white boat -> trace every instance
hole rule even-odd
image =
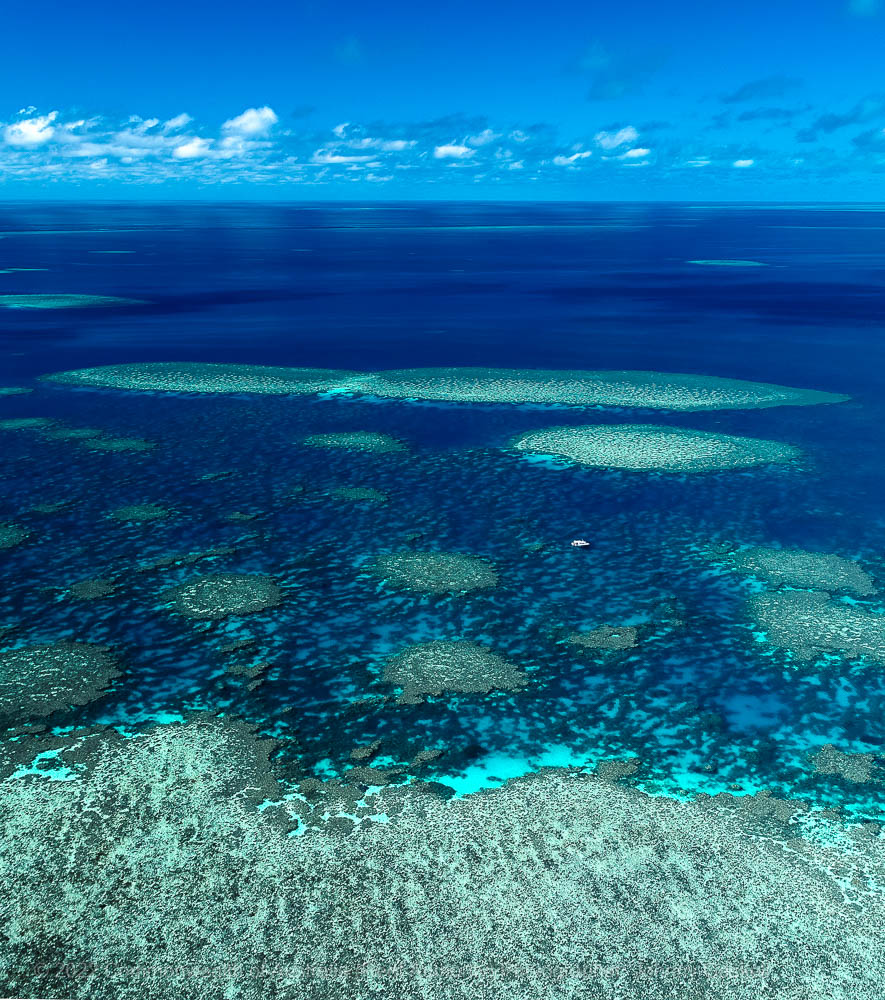
[[[585,539],[576,539],[571,542],[571,547],[581,548],[585,548],[590,547],[590,542]]]

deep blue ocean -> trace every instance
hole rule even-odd
[[[6,647],[71,638],[112,646],[126,667],[104,698],[51,720],[59,729],[98,723],[132,729],[198,709],[233,713],[282,738],[285,754],[320,776],[341,773],[353,747],[381,738],[390,762],[407,761],[422,747],[443,751],[421,774],[461,794],[549,763],[591,766],[603,758],[640,757],[633,783],[666,794],[766,789],[871,819],[885,819],[885,790],[814,772],[808,756],[830,742],[844,752],[885,754],[885,666],[850,660],[801,665],[759,639],[745,610],[752,583],[716,568],[709,547],[722,542],[808,549],[853,558],[885,585],[885,212],[876,206],[534,205],[47,205],[0,206],[0,295],[68,293],[125,297],[143,303],[115,308],[0,311],[0,385],[32,387],[31,394],[0,397],[0,417],[37,416],[155,442],[148,452],[99,452],[30,432],[7,432],[0,439],[0,518],[29,530],[28,541],[1,552],[0,640]],[[280,396],[208,396],[87,390],[35,381],[58,370],[151,361],[225,362],[370,370],[444,365],[556,369],[637,369],[725,376],[849,394],[841,405],[686,413]],[[803,449],[801,464],[689,476],[543,467],[506,450],[514,435],[541,427],[590,422],[648,422],[786,441]],[[407,644],[457,636],[492,645],[528,672],[532,682],[520,693],[431,697],[419,705],[396,704],[379,678],[384,658]],[[391,592],[363,570],[372,554],[408,546],[469,552],[495,560],[502,583],[490,592],[444,598]],[[201,572],[267,573],[283,584],[288,599],[269,611],[207,623],[182,620],[161,607],[161,593]],[[304,435],[341,430],[382,431],[408,443],[406,454],[346,454],[300,448]],[[563,644],[563,635],[606,624],[648,626],[637,648],[592,656]],[[174,516],[135,524],[107,516],[119,506],[162,503]],[[333,489],[369,485],[390,495],[386,504],[342,502]],[[70,586],[94,578],[109,581],[106,596],[73,600]],[[244,639],[237,672],[223,647]],[[691,262],[753,260],[752,268]],[[569,547],[575,536],[593,540],[588,552]],[[878,594],[864,604],[885,612]]]

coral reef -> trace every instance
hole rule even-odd
[[[83,447],[93,451],[110,452],[143,452],[152,450],[156,447],[155,442],[140,438],[128,437],[90,436],[80,442]]]
[[[8,294],[0,295],[0,307],[19,309],[50,310],[88,308],[104,308],[142,305],[147,304],[142,300],[113,296],[80,294],[56,293],[54,294]]]
[[[132,522],[152,521],[166,519],[173,513],[170,509],[157,504],[143,503],[122,506],[109,512],[108,517],[119,521]]]
[[[460,553],[414,551],[410,550],[380,555],[370,564],[370,570],[382,578],[391,586],[405,589],[435,593],[460,592],[494,588],[498,582],[498,574],[494,566],[485,559]]]
[[[227,573],[204,575],[167,591],[161,596],[172,610],[188,618],[201,619],[218,619],[233,615],[241,615],[262,611],[278,605],[282,599],[282,591],[274,580],[267,576]]]
[[[28,530],[13,523],[0,523],[0,550],[9,549],[19,544],[29,537],[30,533]]]
[[[303,444],[309,447],[329,449],[338,449],[364,452],[379,453],[404,452],[406,447],[402,442],[391,436],[383,433],[364,431],[353,431],[351,432],[335,432],[309,435],[303,439]]]
[[[505,690],[518,690],[527,683],[527,677],[523,671],[486,646],[463,640],[435,640],[409,646],[387,660],[383,672],[383,681],[404,690],[400,700],[406,704],[421,701],[425,695],[438,695],[444,692],[477,693]]]
[[[575,427],[556,427],[528,433],[518,438],[513,445],[517,450],[560,457],[575,463],[595,467],[645,471],[697,472],[743,468],[772,463],[786,463],[798,457],[800,452],[793,446],[780,442],[654,425],[633,424],[629,425],[591,425]]]
[[[388,502],[389,498],[388,494],[384,492],[371,487],[357,486],[340,486],[329,489],[329,495],[337,499],[359,502],[377,503],[382,504]]]
[[[843,752],[839,750],[831,744],[826,744],[815,754],[811,758],[815,773],[841,777],[850,782],[860,784],[885,778],[885,768],[879,762],[875,754]]]
[[[25,430],[41,430],[52,427],[55,422],[49,418],[41,417],[19,417],[17,418],[8,418],[0,420],[0,430],[8,431]]]
[[[639,643],[639,630],[633,626],[612,626],[606,625],[589,631],[571,633],[565,641],[570,645],[585,649],[611,651],[635,648]]]
[[[725,409],[762,408],[781,405],[807,405],[844,401],[847,397],[832,393],[710,376],[662,373],[645,371],[602,371],[469,368],[419,368],[377,372],[353,384],[355,390],[383,397],[438,401],[548,404],[666,409],[684,411]]]
[[[158,392],[280,394],[321,392],[333,388],[342,380],[351,377],[354,373],[336,370],[229,364],[174,362],[115,365],[54,373],[42,377],[49,381],[75,386]]]
[[[294,799],[259,810],[255,806],[283,797],[268,759],[274,747],[234,720],[205,719],[157,728],[133,740],[105,733],[57,741],[53,766],[68,766],[74,780],[55,781],[34,772],[0,784],[0,920],[0,977],[9,996],[64,996],[81,1000],[177,1000],[184,995],[195,1000],[322,1000],[344,996],[391,1000],[571,1000],[580,995],[619,1000],[756,1000],[763,995],[784,1000],[825,995],[832,1000],[878,1000],[885,972],[885,909],[881,844],[870,838],[840,847],[804,841],[779,824],[759,837],[742,810],[715,799],[699,804],[654,797],[584,773],[549,769],[487,793],[443,802],[418,784],[368,793],[381,822],[361,821],[358,834],[343,812],[365,813],[361,786],[303,780]],[[287,837],[284,815],[326,815],[301,836]]]
[[[0,652],[0,724],[8,725],[28,718],[46,716],[62,708],[85,704],[100,697],[110,682],[119,675],[117,659],[104,647],[78,642],[62,641],[55,643],[34,645]]]
[[[733,267],[763,267],[768,266],[762,262],[750,260],[734,259],[696,259],[685,262],[689,264],[708,266]]]
[[[798,661],[811,661],[826,653],[836,653],[848,659],[862,658],[885,665],[885,615],[873,613],[832,599],[826,593],[802,591],[779,591],[754,595],[748,602],[750,616],[764,632],[766,640],[773,646],[789,650]]]
[[[0,386],[0,397],[28,394],[34,391],[31,388],[27,387],[5,386]]]
[[[825,591],[844,591],[860,596],[868,596],[876,592],[874,580],[857,563],[833,554],[807,551],[798,549],[776,549],[757,546],[738,550],[729,554],[726,560],[728,567],[742,573],[754,576],[771,584],[792,586]]]

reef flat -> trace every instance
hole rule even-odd
[[[306,393],[366,394],[383,398],[446,402],[515,404],[551,404],[572,406],[664,409],[684,412],[729,409],[758,409],[784,405],[799,406],[843,402],[849,397],[836,393],[713,376],[634,371],[514,369],[456,367],[446,368],[420,368],[369,372],[227,364],[162,362],[105,366],[44,375],[44,380],[74,386],[164,392],[281,394]]]
[[[753,409],[784,405],[810,405],[845,401],[847,397],[831,393],[721,377],[636,371],[548,370],[477,368],[423,368],[381,371],[359,380],[353,390],[388,398],[475,403],[553,404],[574,406],[666,409],[686,412],[723,409]]]
[[[642,471],[697,472],[744,468],[773,463],[787,463],[799,457],[800,450],[786,443],[663,426],[634,424],[630,425],[597,425],[550,428],[525,434],[515,440],[513,446],[516,450],[562,458],[574,463],[593,467]]]
[[[832,1000],[877,1000],[885,973],[885,868],[874,836],[828,845],[801,839],[775,818],[755,817],[727,797],[685,802],[647,795],[584,772],[548,769],[482,794],[445,802],[420,784],[346,795],[309,779],[285,796],[270,759],[274,746],[234,719],[197,719],[125,739],[111,732],[13,745],[7,771],[20,775],[0,783],[0,917],[6,932],[0,939],[0,977],[9,995],[62,996],[83,1000],[178,1000],[182,995],[199,1000],[321,1000],[344,996],[399,1000],[573,1000],[577,995],[619,1000],[751,1000],[827,996]],[[41,769],[64,773],[68,780],[51,780]],[[783,803],[784,819],[802,805]],[[355,832],[350,809],[363,815]]]
[[[401,701],[408,703],[419,701],[426,695],[439,695],[445,692],[472,693],[487,693],[493,691],[518,690],[527,683],[527,676],[522,670],[488,647],[464,640],[435,640],[410,646],[388,659],[383,670],[383,681],[403,689]]]
[[[325,369],[212,363],[156,362],[157,363],[111,365],[95,368],[60,372],[44,376],[43,380],[74,386],[138,391],[210,394],[233,394],[244,393],[268,395],[315,393],[330,389],[357,373]]]
[[[101,696],[111,681],[119,675],[117,660],[105,648],[80,642],[61,641],[53,644],[41,644],[0,652],[0,725],[26,721],[30,718],[46,716],[60,709],[83,705]]]
[[[171,589],[162,596],[172,610],[188,618],[203,619],[218,619],[233,615],[241,615],[253,613],[277,606],[282,601],[282,592],[274,580],[265,576],[229,573],[206,575]]]
[[[51,310],[105,308],[135,306],[148,304],[143,300],[114,296],[81,294],[57,293],[53,294],[8,294],[0,295],[0,307],[14,309]]]
[[[812,661],[825,654],[837,654],[847,659],[865,659],[885,666],[885,615],[873,613],[832,599],[827,593],[812,591],[780,591],[754,595],[748,602],[750,616],[764,632],[767,642],[776,647],[789,650],[798,661]]]
[[[857,563],[834,554],[794,549],[778,549],[756,546],[735,551],[727,556],[726,564],[729,568],[741,573],[754,576],[771,584],[798,587],[816,590],[845,592],[864,597],[876,593],[875,581]]]
[[[303,443],[306,447],[374,453],[382,453],[403,452],[407,450],[405,445],[397,439],[387,434],[367,431],[350,431],[344,432],[323,433],[310,435],[304,438]]]
[[[462,592],[494,588],[498,582],[498,575],[493,565],[484,559],[459,553],[405,551],[379,555],[369,566],[370,571],[381,577],[391,586],[411,590],[433,593]]]

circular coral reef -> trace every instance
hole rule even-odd
[[[277,606],[282,601],[282,591],[272,577],[232,573],[206,575],[171,589],[162,595],[173,611],[189,618],[200,619],[219,619],[232,615],[243,615],[261,611]]]
[[[549,370],[474,368],[418,368],[378,372],[353,386],[355,390],[383,397],[438,401],[571,405],[666,409],[683,411],[763,408],[781,405],[806,405],[844,401],[847,397],[831,393],[711,376],[634,371]]]
[[[43,376],[46,380],[67,385],[140,391],[194,393],[300,394],[321,392],[332,388],[355,373],[337,370],[230,364],[160,362],[154,363],[113,365],[87,369],[66,371]]]
[[[60,709],[85,704],[100,697],[110,682],[119,675],[117,660],[104,647],[78,642],[62,641],[55,643],[29,646],[0,653],[0,723],[7,725],[30,718],[47,716]]]
[[[749,467],[771,463],[786,463],[798,457],[801,452],[793,446],[779,442],[663,426],[634,424],[630,425],[594,425],[574,427],[555,427],[525,434],[513,442],[516,450],[559,457],[586,466],[643,471],[699,472]]]
[[[402,442],[391,436],[380,432],[353,431],[351,432],[336,432],[310,435],[303,439],[303,444],[309,447],[329,449],[336,449],[376,453],[404,452],[407,448]]]
[[[796,549],[776,549],[757,546],[739,550],[730,554],[727,559],[727,565],[738,572],[754,576],[769,583],[826,591],[844,591],[860,596],[868,596],[876,592],[874,580],[856,563],[837,555]]]
[[[584,632],[575,632],[569,635],[566,642],[570,645],[583,649],[610,651],[622,650],[636,648],[639,644],[639,630],[634,626],[613,626],[605,625],[598,628]]]
[[[112,296],[81,294],[55,293],[57,294],[16,294],[0,295],[0,307],[19,309],[52,310],[98,308],[145,305],[143,300]]]
[[[0,550],[11,548],[23,542],[31,534],[28,530],[12,523],[0,523]]]
[[[830,598],[827,593],[802,591],[779,591],[754,595],[748,602],[750,614],[764,632],[766,640],[773,646],[789,650],[797,661],[811,661],[827,653],[839,654],[847,659],[865,659],[885,665],[885,615],[872,613]]]
[[[370,566],[371,570],[392,586],[410,590],[436,593],[461,592],[494,588],[498,582],[498,574],[494,566],[486,560],[478,557],[457,553],[405,551],[379,555]]]
[[[411,645],[388,659],[383,672],[384,681],[403,690],[401,701],[407,703],[420,702],[425,695],[438,695],[444,692],[477,693],[505,690],[518,690],[527,683],[527,676],[520,668],[512,664],[488,647],[464,640],[437,640]]]

